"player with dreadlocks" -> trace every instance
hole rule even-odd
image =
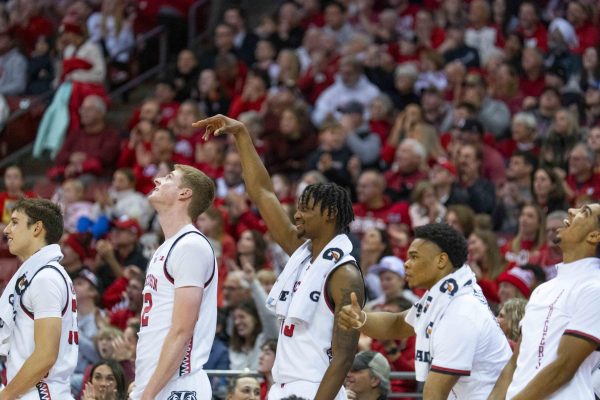
[[[295,225],[291,223],[275,194],[271,180],[254,147],[247,129],[241,122],[221,115],[217,115],[194,123],[194,127],[205,129],[205,139],[211,135],[229,134],[233,136],[240,155],[246,187],[249,197],[257,206],[274,240],[290,255],[290,259],[269,294],[266,305],[279,317],[281,324],[273,373],[274,382],[269,393],[269,400],[280,399],[291,395],[318,400],[346,399],[346,393],[342,385],[354,359],[359,336],[358,331],[340,329],[337,324],[336,317],[343,306],[351,303],[350,293],[355,292],[360,303],[364,305],[364,282],[356,261],[351,255],[352,245],[347,236],[348,226],[354,218],[351,201],[346,191],[333,183],[308,185],[300,197],[297,210],[294,216]]]

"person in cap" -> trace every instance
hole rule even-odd
[[[386,399],[390,390],[390,366],[388,361],[382,354],[372,351],[363,351],[356,355],[352,366],[346,380],[346,386],[349,400],[381,400]]]
[[[77,364],[71,382],[71,386],[74,393],[79,393],[82,387],[84,373],[88,366],[100,361],[100,357],[95,347],[94,340],[98,333],[99,329],[97,322],[97,317],[103,314],[98,306],[99,295],[101,291],[100,282],[97,276],[87,268],[82,268],[73,279],[73,284],[77,299],[78,318],[77,319],[79,334],[79,350]]]
[[[370,268],[365,278],[366,285],[372,291],[376,293],[381,293],[381,295],[373,300],[367,303],[366,309],[379,309],[389,300],[400,296],[406,298],[412,302],[417,301],[418,297],[410,290],[405,288],[405,270],[403,261],[399,258],[395,256],[384,256],[379,262]]]
[[[500,300],[500,304],[504,304],[508,300],[514,298],[520,298],[527,299],[530,297],[535,281],[534,273],[530,270],[523,269],[519,267],[514,267],[500,274],[497,279],[498,285],[498,296]]]
[[[429,170],[429,180],[433,186],[437,197],[443,205],[447,207],[456,204],[464,204],[468,203],[469,197],[467,192],[459,186],[457,178],[457,169],[454,163],[446,159],[440,158],[436,162]]]
[[[96,244],[96,250],[102,262],[97,271],[100,279],[104,287],[108,287],[115,278],[120,278],[124,273],[124,267],[130,265],[135,265],[143,271],[145,271],[147,266],[148,260],[144,255],[141,247],[139,243],[139,239],[143,232],[138,222],[134,219],[127,216],[123,216],[113,222],[113,227],[110,234],[109,239],[101,239]]]
[[[557,264],[557,277],[537,287],[531,295],[521,323],[521,336],[511,359],[506,365],[489,399],[517,400],[526,399],[594,399],[592,372],[600,360],[600,354],[597,350],[600,344],[600,261],[597,254],[600,243],[600,204],[593,203],[576,209],[570,209],[562,227],[557,230],[556,239],[563,252],[563,263]]]
[[[72,233],[62,239],[60,243],[61,249],[64,255],[62,262],[62,264],[69,275],[73,280],[77,277],[82,269],[86,268],[84,261],[92,255],[91,249],[89,247],[89,236],[84,234],[76,233]]]
[[[340,106],[338,110],[342,115],[340,119],[340,123],[345,131],[346,135],[346,142],[351,151],[358,157],[363,168],[376,167],[380,159],[381,141],[378,135],[370,131],[369,126],[364,117],[365,110],[363,104],[355,100],[352,100],[347,103]]]
[[[456,400],[473,400],[486,399],[501,371],[503,365],[510,357],[511,352],[507,341],[476,282],[476,278],[469,266],[465,264],[467,257],[467,242],[461,234],[446,224],[430,224],[415,229],[415,237],[408,250],[408,258],[405,264],[407,281],[410,287],[428,289],[424,296],[408,310],[401,313],[369,312],[361,311],[355,296],[351,294],[352,304],[342,308],[338,315],[338,323],[342,329],[359,330],[368,336],[378,339],[403,339],[416,334],[415,371],[417,380],[424,383],[424,399],[447,399],[451,392]]]
[[[64,257],[58,244],[63,232],[63,218],[59,205],[44,199],[22,199],[14,205],[10,222],[4,230],[10,252],[24,262],[10,280],[0,298],[0,354],[6,357],[7,386],[0,390],[0,399],[72,399],[69,381],[77,363],[78,338],[76,299],[71,279],[59,262]]]

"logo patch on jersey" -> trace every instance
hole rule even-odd
[[[344,253],[341,249],[337,248],[329,248],[324,252],[323,257],[324,259],[329,260],[333,260],[336,262],[343,257]]]
[[[19,277],[15,285],[15,290],[18,295],[21,296],[27,287],[29,283],[27,279],[25,274],[24,274],[20,277]]]
[[[280,293],[279,300],[282,301],[286,301],[287,299],[287,297],[289,293],[289,291],[281,291]]]
[[[40,400],[52,400],[51,397],[50,391],[47,384],[44,382],[39,382],[36,386],[37,392],[38,390],[38,395]]]
[[[157,291],[157,287],[158,281],[157,277],[151,274],[148,274],[148,276],[146,278],[144,287],[149,287],[155,291]]]
[[[427,327],[425,331],[426,337],[426,338],[430,338],[430,336],[433,330],[433,326],[434,324],[432,320]]]
[[[293,293],[295,293],[296,292],[298,288],[301,283],[301,281],[296,281],[294,284],[293,289]]]
[[[448,292],[449,295],[452,296],[458,291],[458,285],[457,283],[454,279],[450,278],[443,282],[440,288],[440,292],[444,293]]]
[[[431,362],[431,358],[430,353],[429,351],[417,350],[415,354],[415,359],[416,361],[429,363]]]
[[[309,296],[312,301],[317,302],[319,301],[321,293],[318,291],[312,291]]]
[[[170,395],[167,400],[197,400],[196,392],[194,391],[172,391]]]

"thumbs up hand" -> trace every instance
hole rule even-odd
[[[359,329],[363,326],[366,321],[366,314],[361,309],[361,307],[358,302],[356,294],[353,291],[351,294],[351,303],[342,307],[342,308],[338,314],[338,324],[341,328],[345,330],[354,329]]]

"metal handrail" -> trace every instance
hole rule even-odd
[[[258,377],[263,375],[257,371],[245,369],[247,370],[205,370],[205,371],[209,377],[234,377],[240,375],[248,375]],[[422,393],[416,392],[411,392],[409,393],[389,393],[387,398],[392,399],[396,398],[413,399],[423,399]],[[405,372],[392,371],[390,374],[390,379],[415,380],[416,378],[414,372]]]
[[[203,6],[209,1],[205,0],[196,0],[190,7],[188,11],[188,36],[187,45],[188,49],[193,49],[195,45],[197,32],[198,32],[197,27],[196,20],[198,12],[202,6]]]

